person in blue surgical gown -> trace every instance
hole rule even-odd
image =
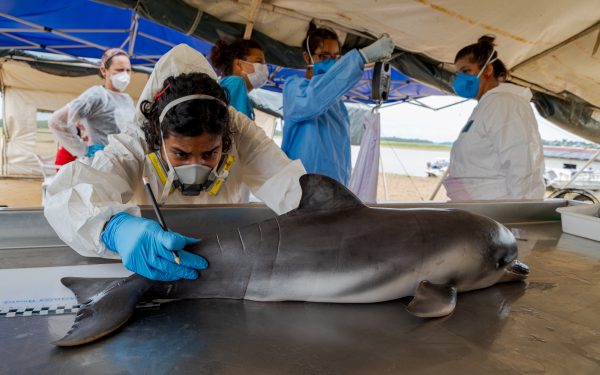
[[[337,34],[331,30],[323,28],[316,28],[312,23],[302,45],[304,59],[307,64],[306,77],[291,77],[286,81],[283,91],[283,102],[284,120],[282,150],[292,159],[300,159],[309,173],[319,173],[335,179],[344,185],[348,185],[351,173],[351,160],[349,127],[350,122],[348,113],[342,100],[342,96],[361,79],[366,64],[390,58],[395,46],[391,38],[385,36],[361,50],[352,50],[340,58],[340,44]]]

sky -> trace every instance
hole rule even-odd
[[[381,109],[382,137],[414,138],[439,142],[453,142],[468,119],[477,102],[472,99],[463,103],[447,108],[436,111],[406,103],[395,105]],[[551,123],[540,116],[534,108],[534,112],[538,123],[541,137],[545,140],[564,140],[590,142],[566,131]],[[425,98],[421,101],[432,107],[438,108],[448,104],[457,102],[462,99],[453,96],[445,97],[432,97]]]

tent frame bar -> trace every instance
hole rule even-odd
[[[132,56],[134,52],[134,48],[138,32],[139,19],[140,17],[136,9],[133,10],[130,33],[128,39],[129,40],[128,53],[131,57]]]
[[[439,107],[432,107],[422,102],[418,99],[410,99],[405,102],[405,103],[429,109],[429,110],[438,111],[458,105],[468,101],[472,99],[464,99],[457,102],[446,105]]]
[[[28,43],[30,45],[30,49],[32,47],[44,50],[50,51],[54,53],[71,57],[80,60],[80,58],[76,56],[68,54],[64,52],[59,50],[55,50],[54,48],[34,43],[18,36],[7,33],[0,33],[0,34],[24,43]]]
[[[73,36],[65,33],[59,30],[53,29],[39,25],[11,15],[4,13],[0,12],[0,16],[15,21],[42,31],[45,31],[79,43],[87,45],[91,47],[97,48],[103,51],[107,49],[107,47]]]
[[[164,44],[168,46],[173,47],[176,45],[163,39],[147,34],[143,32],[138,32],[138,36],[142,36],[148,39]]]
[[[121,33],[129,31],[128,29],[52,29],[51,32],[55,31],[59,31],[65,33]],[[0,28],[0,32],[11,32],[34,33],[45,33],[50,32],[46,29],[32,28]],[[1,15],[5,14],[0,14]]]
[[[43,63],[47,64],[51,64],[69,66],[84,68],[98,69],[98,63],[93,61],[89,61],[84,58],[77,58],[78,62],[70,61],[60,61],[44,60]],[[10,55],[6,56],[0,57],[0,64],[6,60],[10,60],[28,62],[40,62],[39,60],[33,57],[16,55]],[[146,70],[139,71],[134,69],[135,72],[140,72],[146,74],[150,74],[150,72]],[[135,67],[142,66],[144,65],[138,64],[137,63]],[[72,56],[68,55],[68,57],[73,58]]]
[[[99,49],[102,53],[108,48],[106,47],[65,33],[64,30],[54,29],[42,26],[8,14],[0,12],[0,16],[33,28],[27,32],[45,32],[56,35],[75,42],[81,43],[84,47],[81,48],[89,47]],[[1,34],[20,41],[28,43],[39,49],[46,50],[59,54],[68,56],[77,59],[80,57],[55,49],[55,46],[51,47],[33,43],[14,35],[6,33]],[[175,45],[141,32],[137,35],[142,35],[150,39],[173,47]],[[155,65],[156,61],[143,57],[134,56],[131,52],[129,56],[144,60]],[[86,32],[88,30],[74,29],[64,29],[73,32],[77,31]],[[131,30],[123,30],[121,31],[113,31],[116,32],[126,32]],[[96,32],[101,32],[100,29],[96,29]]]

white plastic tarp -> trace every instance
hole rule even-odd
[[[377,203],[377,191],[380,156],[380,135],[381,131],[380,112],[367,114],[363,120],[365,131],[361,141],[360,148],[355,167],[354,167],[349,185],[349,189],[353,192],[365,203]]]
[[[188,4],[223,21],[244,24],[253,23],[253,28],[276,40],[291,46],[299,46],[306,33],[308,23],[312,19],[335,28],[343,39],[349,32],[375,36],[388,33],[400,49],[420,53],[446,64],[450,71],[456,52],[462,47],[475,42],[483,34],[494,34],[497,38],[499,56],[511,71],[513,80],[557,95],[568,91],[600,107],[600,51],[597,51],[600,32],[600,0],[526,0],[448,0],[380,1],[350,0],[338,1],[316,0],[301,1],[279,0],[258,1],[254,0],[183,0]],[[258,6],[255,19],[251,15],[253,6]]]

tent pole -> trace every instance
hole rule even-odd
[[[138,35],[157,42],[167,45],[168,46],[173,47],[177,44],[172,43],[160,38],[155,37],[151,35],[141,32],[138,31]]]
[[[68,33],[124,33],[130,31],[127,29],[60,29],[61,32]],[[42,29],[20,28],[0,28],[0,32],[9,32],[40,33],[45,33],[49,31]]]
[[[127,36],[124,41],[123,41],[119,47],[120,49],[124,49],[125,45],[129,42],[130,36]]]
[[[436,185],[436,186],[429,199],[430,201],[434,200],[442,185],[444,180],[447,176],[449,172],[449,169],[447,168],[443,175],[441,177]]]
[[[248,23],[247,21],[246,26],[243,38],[246,39],[250,39],[253,29],[255,20],[261,5],[262,1],[263,0],[252,0],[250,6],[248,18]]]
[[[135,43],[136,41],[138,31],[139,19],[139,15],[136,10],[134,10],[132,19],[132,23],[130,31],[128,52],[129,56],[133,56]]]
[[[5,101],[6,93],[6,88],[1,80],[1,74],[0,77],[0,85],[2,93],[2,116],[3,122],[2,131],[0,134],[0,176],[7,176],[7,150],[8,135],[7,126],[6,105]],[[0,71],[2,67],[0,63]]]
[[[599,149],[587,162],[583,167],[576,172],[568,182],[561,187],[561,189],[565,189],[570,186],[583,171],[593,162],[594,162],[600,153]]]
[[[382,159],[384,158],[380,157],[380,160],[379,158],[382,174],[383,179],[384,197],[385,201],[388,201],[388,196],[387,181],[386,177],[383,163]],[[380,154],[381,156],[381,151]]]

